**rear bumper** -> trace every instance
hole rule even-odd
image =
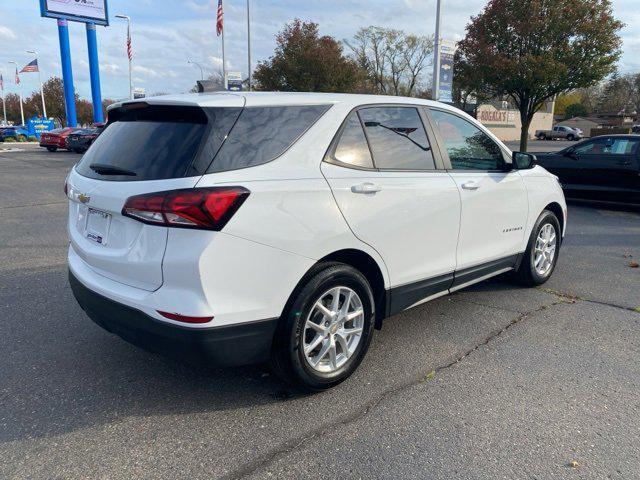
[[[86,287],[69,271],[69,282],[76,300],[91,319],[106,330],[143,349],[175,358],[209,366],[235,366],[265,362],[269,358],[272,341],[278,319],[272,319],[226,326],[207,328],[187,328],[157,320],[140,311],[107,298]]]

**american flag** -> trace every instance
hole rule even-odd
[[[223,9],[222,0],[218,0],[217,15],[217,19],[216,28],[217,36],[220,36],[223,32]]]
[[[21,70],[20,69],[20,73],[24,73],[37,72],[39,71],[38,67],[38,63],[37,59],[35,59],[29,63]]]
[[[15,81],[16,85],[20,84],[20,80],[18,70],[16,67],[15,76]]]
[[[133,56],[132,46],[131,39],[130,28],[128,24],[127,29],[127,54],[130,62],[132,60]]]

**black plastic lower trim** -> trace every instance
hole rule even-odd
[[[157,320],[138,310],[111,300],[86,287],[69,271],[69,282],[76,300],[91,319],[102,328],[143,349],[193,363],[210,366],[236,366],[263,362],[269,359],[272,341],[278,319],[271,319],[228,326],[196,329],[171,324]]]
[[[465,269],[396,287],[387,290],[387,306],[386,317],[392,316],[431,296],[440,294],[458,286],[465,284],[507,268],[517,269],[524,254],[520,253]]]

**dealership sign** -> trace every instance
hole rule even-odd
[[[40,0],[41,14],[44,17],[48,17],[101,25],[108,25],[108,21],[107,0]]]
[[[485,125],[498,126],[511,126],[515,124],[515,111],[511,110],[498,110],[494,108],[489,109],[483,109],[478,111],[477,117],[480,122]]]
[[[456,42],[445,40],[441,40],[440,51],[440,68],[439,75],[440,79],[439,84],[438,100],[442,102],[449,103],[453,102],[452,94],[453,84],[453,75],[454,57],[456,49]]]

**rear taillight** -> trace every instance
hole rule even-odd
[[[220,231],[242,204],[250,193],[246,188],[235,187],[210,187],[167,191],[135,196],[128,198],[122,210],[122,214],[147,224],[160,225],[175,227],[213,230]]]

